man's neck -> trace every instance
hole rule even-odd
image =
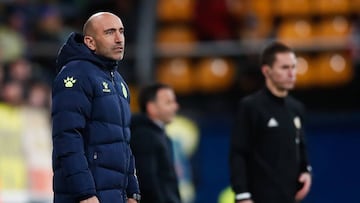
[[[160,120],[149,117],[150,119],[151,120],[157,125],[161,128],[164,129],[165,127],[165,123]]]
[[[288,91],[286,90],[280,89],[275,86],[270,82],[267,79],[266,84],[266,86],[273,95],[279,97],[283,98],[287,96],[288,95]]]

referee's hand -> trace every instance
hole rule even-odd
[[[303,187],[296,193],[295,199],[298,201],[299,201],[305,198],[308,193],[310,189],[311,183],[311,177],[310,173],[306,172],[305,172],[301,174],[300,175],[299,179],[298,179],[300,183],[303,183]]]

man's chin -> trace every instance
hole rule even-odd
[[[123,55],[122,54],[119,58],[118,56],[116,60],[120,61],[121,60],[123,59]]]
[[[124,55],[122,54],[115,54],[117,55],[113,55],[112,59],[115,60],[120,61],[118,60],[122,60]]]
[[[168,119],[163,123],[167,124],[171,123],[174,119],[175,118],[171,118],[169,119]]]
[[[288,84],[284,85],[284,89],[286,90],[290,90],[294,89],[295,85],[295,83],[290,83],[292,84]]]
[[[294,88],[294,86],[289,87],[285,88],[284,89],[288,91],[295,89]]]

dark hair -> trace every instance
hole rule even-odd
[[[145,113],[147,112],[146,107],[147,103],[151,101],[155,101],[157,93],[160,89],[172,89],[171,87],[165,84],[161,83],[154,83],[143,87],[140,91],[138,99],[140,110],[140,112]]]
[[[280,53],[284,53],[293,52],[293,51],[290,47],[280,42],[276,41],[267,45],[263,51],[260,59],[261,66],[266,65],[272,66],[276,58],[276,54]]]

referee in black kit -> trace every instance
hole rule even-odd
[[[304,108],[300,102],[288,95],[289,90],[293,89],[296,79],[296,57],[294,51],[287,46],[279,42],[271,42],[264,50],[261,57],[261,70],[265,78],[265,87],[259,91],[242,99],[237,112],[234,132],[231,137],[230,162],[230,172],[232,189],[235,191],[235,203],[293,203],[301,200],[306,196],[310,189],[311,181],[311,168],[307,159],[304,138],[303,124]]]

